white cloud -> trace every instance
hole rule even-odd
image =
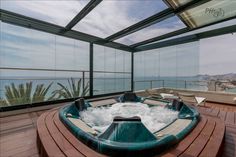
[[[143,19],[148,17],[160,11],[164,8],[166,7],[163,3],[162,1],[148,0],[150,1],[131,0],[129,1],[107,0],[102,2],[91,12],[83,19],[76,25],[74,29],[80,31],[93,35],[101,37],[106,37],[123,29],[142,20]],[[138,12],[137,14],[136,11],[143,13],[141,16]],[[145,9],[145,13],[143,12]]]
[[[176,17],[172,17],[156,24],[152,25],[141,30],[133,33],[117,40],[115,41],[117,42],[129,45],[139,42],[155,37],[171,32],[185,27],[185,25]]]
[[[77,15],[80,10],[90,1],[88,0],[72,0],[68,1],[64,0],[36,0],[31,1],[29,0],[4,0],[2,1],[1,2],[2,8],[7,10],[21,14],[35,18],[40,20],[44,20],[48,22],[64,26],[68,23],[73,19],[75,15]]]

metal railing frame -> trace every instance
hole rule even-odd
[[[176,82],[183,82],[184,84],[184,89],[188,89],[188,84],[191,83],[206,83],[213,82],[214,84],[214,91],[217,91],[217,84],[222,83],[230,83],[226,81],[221,80],[223,81],[218,80],[216,81],[205,81],[191,80],[193,81],[189,80],[165,80],[162,79],[158,80],[144,80],[134,81],[134,88],[135,90],[135,85],[138,83],[149,83],[149,87],[152,89],[154,86],[153,87],[154,82],[161,82],[162,86],[159,87],[164,88],[168,86],[164,86],[167,84],[165,83],[169,81]],[[204,85],[198,85],[201,86],[206,86]]]

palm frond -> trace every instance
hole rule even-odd
[[[5,86],[5,93],[6,101],[11,105],[27,104],[33,102],[41,102],[46,100],[46,97],[49,90],[52,84],[51,82],[47,87],[44,87],[44,84],[38,84],[32,94],[32,89],[33,85],[32,81],[31,81],[24,84],[20,84],[16,87],[14,83],[12,83],[8,86],[9,85]]]
[[[77,97],[82,95],[80,94],[83,89],[81,89],[82,86],[81,85],[82,81],[81,83],[82,79],[79,79],[77,83],[77,91],[76,95]]]
[[[66,94],[62,94],[64,95],[62,96],[66,95],[67,99],[68,97],[71,98],[73,97],[69,89],[65,86],[60,83],[56,83],[61,87],[61,90],[58,91],[62,91]],[[57,93],[60,94],[61,94],[61,92]]]
[[[32,82],[29,83],[28,84],[27,82],[25,87],[23,83],[20,84],[16,87],[14,83],[12,83],[8,86],[7,84],[5,87],[5,94],[7,102],[9,102],[9,104],[14,105],[24,104],[27,103],[31,103],[31,97],[30,99],[32,87]]]
[[[52,93],[55,97],[56,94],[58,94],[58,97],[69,98],[73,98],[83,96],[87,94],[88,92],[88,85],[86,85],[85,89],[81,89],[82,78],[77,81],[74,80],[74,78],[71,78],[67,80],[68,82],[69,87],[67,87],[60,83],[56,83],[62,88],[59,90],[57,90]]]
[[[0,97],[0,107],[4,107],[9,106],[9,105],[6,100]]]
[[[82,93],[81,96],[83,96],[83,97],[88,95],[89,91],[89,83],[88,81],[84,88]]]

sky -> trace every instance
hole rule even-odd
[[[217,74],[236,73],[236,33],[232,34],[229,34],[221,36],[210,38],[200,40],[200,68],[200,74],[208,74],[213,75]]]
[[[51,68],[79,70],[88,70],[88,51],[89,47],[88,43],[40,32],[6,24],[1,22],[1,40],[0,65],[5,66],[35,68]],[[102,37],[106,37],[148,17],[168,7],[160,0],[119,0],[104,0],[91,12],[72,29]],[[1,0],[1,8],[21,14],[63,26],[65,26],[88,2],[88,0],[79,1],[77,0],[64,1],[46,0],[39,1],[19,0]],[[199,41],[198,56],[200,58],[194,59],[199,61],[198,74],[211,74],[236,73],[236,50],[235,46],[236,40],[236,36],[231,34]],[[179,29],[185,26],[176,16],[158,23],[146,28],[138,32],[131,34],[126,37],[115,40],[118,42],[128,44],[128,45]],[[97,65],[112,65],[107,70],[115,69],[124,70],[129,68],[119,68],[118,62],[122,63],[127,62],[126,67],[128,64],[127,57],[121,52],[107,48],[98,48],[97,57],[101,59],[97,60]],[[109,57],[116,56],[116,60],[104,61],[102,58]],[[162,64],[170,67],[175,64],[170,63],[173,58],[165,61],[171,64]],[[235,24],[236,20],[230,23]],[[175,73],[170,70],[169,73]],[[155,68],[155,66],[147,68]],[[23,76],[25,73],[21,73]],[[151,71],[156,69],[151,69]]]

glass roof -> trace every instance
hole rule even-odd
[[[234,19],[220,23],[216,24],[206,27],[205,27],[195,30],[185,33],[175,36],[161,40],[147,44],[146,45],[157,43],[164,41],[165,41],[178,38],[190,35],[192,35],[203,32],[212,30],[217,29],[224,27],[231,26],[236,24],[236,19]]]
[[[174,16],[172,17],[160,22],[145,28],[139,31],[133,33],[122,38],[116,40],[116,42],[129,45],[146,40],[151,38],[165,34],[182,28],[186,27],[184,23],[176,16]]]
[[[166,0],[171,6],[171,7],[175,8],[179,8],[178,7],[183,5],[193,0]]]
[[[105,38],[147,18],[170,7],[176,8],[194,0],[119,0],[103,0],[80,21],[75,25],[73,29],[79,31],[92,35]],[[130,45],[177,30],[186,27],[185,24],[187,24],[191,30],[192,29],[207,25],[225,19],[236,16],[236,0],[211,0],[182,12],[175,16],[169,18],[133,33],[116,40],[115,41],[126,45]],[[0,0],[1,9],[6,10],[51,23],[63,26],[65,26],[88,4],[89,0],[16,0]],[[175,37],[187,35],[183,34]],[[85,35],[86,40],[89,38]],[[181,17],[181,20],[178,18]]]
[[[69,0],[71,1],[65,0],[56,1],[52,0],[5,0],[1,0],[1,8],[5,10],[6,10],[20,14],[40,20],[42,20],[51,23],[63,26],[66,26],[82,9],[89,1],[90,0]]]
[[[145,1],[141,0],[104,0],[76,25],[73,29],[89,34],[97,36],[104,38],[109,36],[138,22],[163,10],[167,8],[167,5],[161,0],[149,0]]]
[[[195,7],[181,13],[180,14],[180,15],[188,24],[191,28],[194,28],[209,24],[215,22],[228,18],[235,16],[236,16],[236,1],[234,0],[213,0],[196,7]]]

